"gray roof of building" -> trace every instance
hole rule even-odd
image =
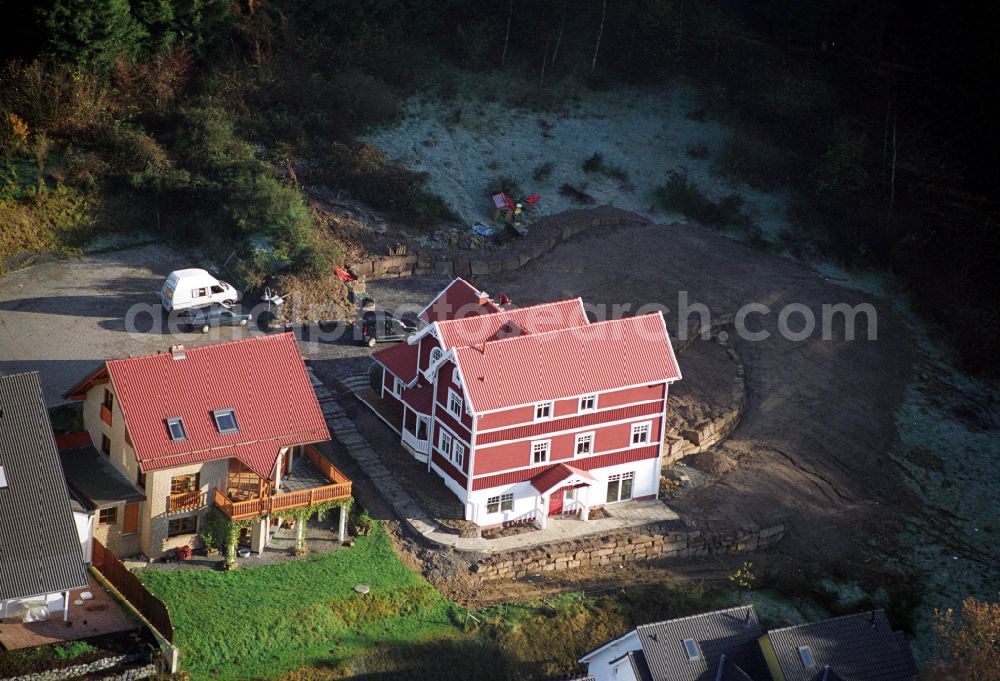
[[[753,678],[767,678],[765,665],[756,640],[763,634],[752,604],[678,619],[642,625],[636,628],[652,681],[715,681],[721,656],[725,655],[727,660]],[[698,660],[690,661],[683,645],[684,639],[693,639],[698,645],[701,654]]]
[[[143,501],[146,497],[143,491],[126,478],[123,473],[113,466],[106,456],[100,455],[92,445],[64,450],[59,452],[64,472],[70,488],[81,501],[91,510],[105,508],[125,502]]]
[[[89,582],[84,563],[80,541],[72,514],[69,498],[37,372],[0,376],[0,462],[8,485],[0,490],[0,601],[34,596],[85,587]]]
[[[827,667],[838,677],[847,681],[910,681],[916,678],[917,670],[913,655],[902,632],[893,631],[883,610],[875,610],[767,632],[787,681],[820,681]],[[800,646],[808,646],[815,661],[815,668],[805,669],[799,654]],[[835,678],[829,674],[826,679]]]

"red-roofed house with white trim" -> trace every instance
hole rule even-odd
[[[421,315],[428,324],[407,341],[375,352],[372,356],[383,371],[379,395],[392,413],[402,413],[398,427],[404,447],[438,474],[465,505],[465,518],[484,527],[533,521],[544,528],[548,516],[570,514],[586,519],[591,508],[658,496],[665,410],[669,386],[681,376],[662,315],[657,313],[616,320],[590,323],[580,298],[521,308],[502,309],[478,291],[474,301],[464,281],[456,280],[434,300],[435,314]],[[465,310],[441,304],[457,290]]]
[[[214,505],[235,521],[254,520],[245,541],[258,553],[271,538],[271,519],[287,510],[350,497],[352,484],[314,445],[331,437],[293,335],[285,333],[185,349],[182,345],[153,355],[107,361],[66,394],[67,399],[84,401],[83,422],[93,445],[126,479],[145,491],[145,502],[106,506],[100,520],[112,540],[103,542],[121,556],[141,552],[152,559],[177,546],[195,543],[205,515]]]

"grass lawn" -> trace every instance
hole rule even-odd
[[[285,681],[318,681],[359,674],[386,679],[544,679],[574,671],[577,656],[640,623],[734,605],[734,592],[649,584],[591,599],[575,593],[480,611],[467,620],[465,610],[442,596],[423,578],[399,560],[381,524],[375,522],[371,536],[357,538],[354,548],[280,565],[244,568],[229,573],[192,570],[175,572],[141,571],[137,574],[170,608],[183,668],[195,679],[281,679]],[[359,582],[371,586],[371,592],[363,597],[352,590]]]
[[[429,639],[441,640],[464,635],[455,623],[455,606],[434,590],[428,582],[399,561],[383,528],[376,523],[370,536],[357,538],[354,547],[323,556],[278,565],[244,568],[229,573],[197,570],[173,572],[147,570],[137,573],[146,585],[168,605],[176,631],[176,642],[182,650],[182,666],[196,679],[274,678],[300,667],[364,671],[364,659],[385,640],[414,647]],[[356,584],[368,584],[372,591],[363,597],[352,590]]]

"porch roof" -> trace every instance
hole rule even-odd
[[[122,502],[134,502],[146,500],[145,494],[128,479],[91,445],[62,449],[59,453],[62,465],[69,487],[90,510],[96,510],[116,505]]]
[[[433,404],[434,394],[434,387],[431,383],[411,389],[405,390],[402,397],[403,401],[412,409],[420,414],[430,415]]]
[[[595,478],[583,470],[561,463],[550,467],[538,475],[531,479],[531,484],[543,495],[564,484],[575,480],[583,484],[590,484],[596,482]]]

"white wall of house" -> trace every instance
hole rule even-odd
[[[490,526],[534,517],[539,506],[539,492],[531,483],[525,482],[472,491],[466,501],[464,489],[459,496],[466,505],[466,519],[483,526]],[[659,472],[658,459],[654,458],[587,471],[597,481],[578,493],[580,502],[585,503],[590,508],[607,505],[608,480],[612,476],[631,472],[635,474],[631,498],[650,497],[656,494],[659,484]],[[514,493],[514,507],[510,512],[488,513],[488,499],[508,493]],[[541,513],[548,514],[548,500],[541,507]],[[572,504],[563,506],[566,512],[575,510]],[[451,478],[441,474],[447,484]]]
[[[81,545],[84,560],[87,564],[92,563],[93,534],[95,519],[94,513],[75,511],[73,513],[75,524]]]
[[[617,666],[610,663],[631,651],[641,650],[641,646],[635,630],[584,656],[579,661],[588,666],[588,674],[594,677],[596,681],[633,681],[635,677],[632,672],[631,665],[626,657]]]

